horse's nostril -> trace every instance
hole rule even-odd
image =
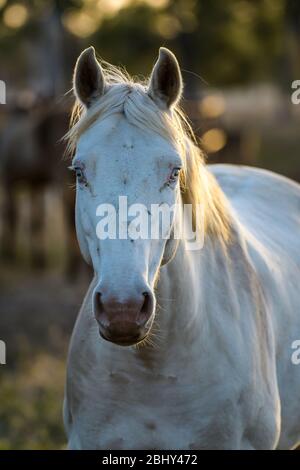
[[[150,297],[148,292],[143,292],[144,300],[141,311],[141,313],[146,313],[148,310],[149,309]]]
[[[153,308],[153,303],[151,295],[147,292],[143,292],[144,300],[141,308],[140,311],[137,322],[140,326],[145,326],[148,322],[151,316]]]
[[[99,291],[97,294],[96,292],[96,300],[95,298],[97,305],[98,309],[101,309],[99,310],[103,309],[102,300],[102,295]]]
[[[108,318],[106,318],[104,306],[102,300],[102,293],[100,292],[96,292],[95,295],[95,299],[94,304],[95,314],[96,318],[100,324],[104,327],[106,327],[109,325],[109,321]]]

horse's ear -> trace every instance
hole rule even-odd
[[[174,54],[166,48],[162,47],[159,50],[159,57],[153,68],[150,80],[148,93],[160,108],[164,110],[168,109],[173,105],[177,103],[181,96],[183,87],[182,82],[182,78],[178,62]]]
[[[75,94],[81,103],[87,107],[88,107],[98,98],[104,93],[105,87],[105,81],[102,69],[95,55],[95,51],[93,47],[89,47],[82,52],[78,58],[75,67],[73,81],[73,86]]]

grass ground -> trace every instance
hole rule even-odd
[[[75,284],[68,284],[60,274],[42,274],[2,268],[0,272],[0,339],[6,342],[6,365],[0,365],[0,449],[60,449],[65,447],[66,443],[62,419],[62,405],[64,388],[67,348],[72,329],[88,280],[83,279]]]

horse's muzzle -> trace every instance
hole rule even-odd
[[[94,314],[99,326],[100,335],[106,340],[122,346],[128,346],[136,344],[143,340],[147,336],[152,324],[154,309],[154,296],[150,289],[145,288],[139,293],[132,294],[126,298],[120,298],[106,294],[106,293],[98,288],[94,291],[93,298],[93,306]]]
[[[107,332],[103,332],[99,326],[99,332],[101,337],[106,340],[110,342],[114,343],[120,346],[131,346],[137,344],[142,341],[147,336],[147,332],[144,336],[139,332],[138,334],[134,334],[130,336],[116,336],[111,334]]]

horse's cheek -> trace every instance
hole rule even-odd
[[[89,230],[84,222],[85,217],[83,217],[80,213],[79,209],[77,206],[76,213],[76,229],[79,246],[81,253],[85,261],[90,265],[92,265],[92,261],[91,256],[88,240],[89,234]]]

